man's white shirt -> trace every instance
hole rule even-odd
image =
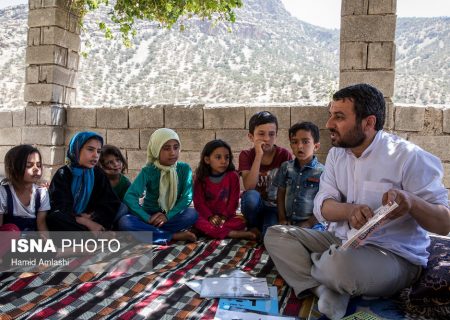
[[[448,193],[442,182],[443,172],[442,164],[438,158],[415,145],[399,137],[380,130],[368,148],[357,159],[350,149],[340,148],[332,148],[328,154],[324,172],[321,177],[319,191],[314,202],[314,214],[319,221],[326,221],[321,212],[321,208],[324,201],[330,198],[342,203],[366,204],[373,210],[382,205],[382,195],[391,188],[404,190],[414,194],[426,201],[433,204],[440,204],[448,207]],[[365,243],[375,245],[384,248],[401,256],[415,264],[426,266],[428,255],[426,249],[429,244],[429,238],[426,231],[408,214],[387,223],[378,229],[367,238]],[[343,240],[347,240],[347,233],[350,227],[347,221],[330,222],[328,230]]]

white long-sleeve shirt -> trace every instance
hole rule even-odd
[[[438,158],[409,142],[396,136],[383,131],[379,131],[370,145],[358,159],[349,149],[341,148],[332,148],[327,157],[324,172],[321,177],[319,190],[314,203],[314,214],[319,221],[326,221],[321,212],[322,203],[327,199],[333,199],[340,202],[368,205],[373,211],[382,205],[382,195],[392,188],[404,190],[414,194],[426,201],[433,204],[440,204],[448,207],[448,193],[442,182],[443,172],[442,164]],[[365,244],[372,244],[389,250],[415,264],[426,266],[429,253],[426,250],[430,241],[426,232],[409,213],[387,223],[375,231],[366,239]],[[346,240],[349,229],[348,220],[336,222],[331,222],[328,230],[332,232],[342,240]]]

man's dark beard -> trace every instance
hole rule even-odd
[[[354,148],[360,146],[363,142],[365,140],[366,136],[362,129],[361,125],[360,123],[355,125],[352,129],[343,136],[339,135],[340,139],[339,141],[332,142],[332,145],[336,147],[349,148]],[[332,132],[337,133],[333,128],[329,131]]]

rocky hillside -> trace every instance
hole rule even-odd
[[[85,21],[86,30],[83,35],[87,57],[81,59],[77,101],[79,105],[129,105],[159,103],[229,102],[234,103],[283,102],[324,103],[337,87],[339,59],[339,31],[326,29],[303,22],[291,16],[285,9],[280,0],[246,0],[244,8],[237,11],[237,20],[230,33],[227,25],[213,26],[209,23],[194,19],[185,22],[186,30],[182,32],[176,26],[171,30],[161,29],[156,23],[142,22],[138,23],[138,34],[133,40],[133,48],[125,48],[119,39],[110,41],[105,39],[96,26],[96,22],[104,19],[106,10],[101,10],[89,15]],[[397,65],[395,102],[427,104],[450,104],[450,90],[448,85],[449,65],[449,42],[450,18],[410,18],[398,19],[397,34]],[[24,76],[24,56],[26,41],[27,6],[19,6],[0,11],[0,108],[21,105]]]

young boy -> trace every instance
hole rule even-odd
[[[290,143],[295,159],[282,164],[273,182],[274,186],[278,187],[277,198],[279,224],[290,224],[312,229],[324,230],[324,226],[317,221],[313,214],[314,199],[319,189],[319,184],[320,176],[324,169],[324,165],[319,162],[314,154],[320,148],[319,135],[319,130],[317,126],[310,122],[301,122],[293,125],[289,130]]]
[[[249,123],[249,132],[248,136],[254,147],[248,150],[241,151],[239,158],[239,172],[242,178],[245,191],[242,196],[241,201],[241,210],[246,219],[249,230],[257,233],[261,232],[264,234],[267,227],[277,224],[277,215],[276,198],[277,192],[276,187],[272,186],[272,181],[275,176],[276,172],[283,162],[291,160],[292,156],[288,150],[275,145],[278,127],[278,122],[276,117],[272,113],[265,111],[257,113],[250,118]]]

